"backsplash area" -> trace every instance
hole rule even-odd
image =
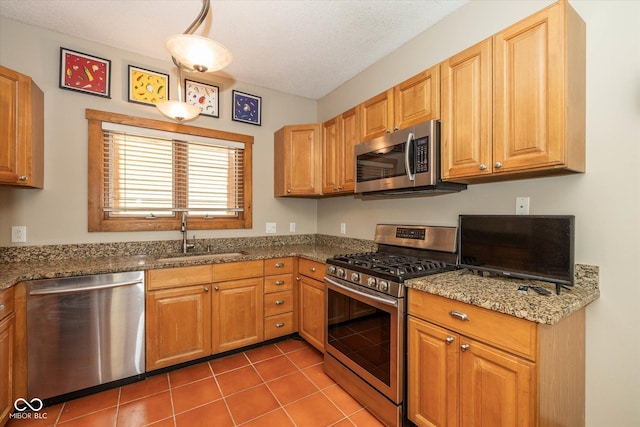
[[[180,252],[182,240],[166,240],[164,241],[125,242],[78,244],[32,246],[14,247],[0,247],[0,262],[21,262],[68,259],[142,255],[161,255]],[[343,247],[349,251],[360,252],[375,250],[377,246],[373,241],[317,234],[268,236],[240,238],[196,239],[196,247],[190,252],[209,252],[214,253],[238,251],[248,248],[273,247],[289,245],[322,245],[336,247]]]

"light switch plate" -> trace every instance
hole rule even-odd
[[[266,233],[271,234],[275,234],[276,232],[276,223],[272,222],[267,222],[266,225]]]
[[[296,231],[296,223],[294,222],[290,222],[289,226],[290,224],[289,230],[292,234],[293,233]]]
[[[346,223],[341,223],[340,226],[340,233],[342,234],[346,234]]]

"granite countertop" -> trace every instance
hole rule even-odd
[[[408,288],[412,288],[513,316],[535,322],[546,324],[554,324],[592,302],[599,297],[598,276],[598,267],[576,264],[574,275],[574,287],[562,288],[560,295],[555,294],[555,285],[539,281],[531,281],[508,278],[490,277],[485,277],[474,274],[465,269],[409,280],[405,284]],[[517,291],[518,287],[524,284],[534,284],[549,290],[553,293],[549,295],[541,295],[529,289],[525,295]]]
[[[168,261],[160,261],[162,256],[142,255],[80,258],[30,261],[5,263],[0,265],[0,290],[8,288],[22,281],[117,272],[200,265],[229,262],[254,260],[293,256],[299,256],[315,261],[324,263],[326,259],[339,254],[353,252],[350,248],[334,246],[311,244],[313,245],[289,245],[240,249],[243,255],[217,258],[183,259],[176,257]]]

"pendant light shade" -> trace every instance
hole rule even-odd
[[[156,108],[164,115],[169,118],[181,122],[186,122],[194,119],[203,111],[198,107],[181,101],[167,100],[156,104]]]
[[[222,69],[228,65],[232,60],[232,56],[229,50],[223,45],[211,39],[191,34],[182,34],[169,37],[166,41],[166,46],[173,57],[178,62],[186,69],[201,72],[214,72]]]

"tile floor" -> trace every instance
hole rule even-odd
[[[145,380],[43,409],[38,420],[10,420],[6,427],[30,427],[34,426],[87,427],[139,427],[143,426],[164,427],[210,427],[243,426],[280,427],[293,426],[304,427],[383,426],[374,417],[330,378],[324,374],[322,355],[306,342],[291,339],[274,344],[270,344],[244,352],[151,377]]]

